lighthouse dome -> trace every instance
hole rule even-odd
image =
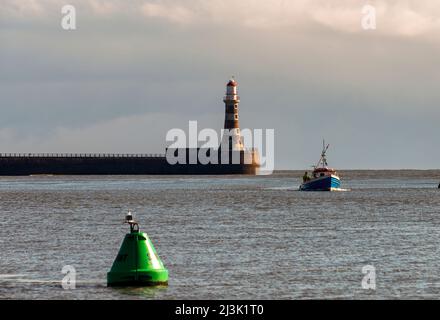
[[[237,86],[237,82],[233,79],[229,80],[229,81],[227,85],[228,86]]]

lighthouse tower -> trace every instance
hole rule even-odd
[[[244,149],[242,138],[240,134],[239,121],[238,111],[239,97],[237,94],[237,86],[238,84],[233,77],[227,84],[226,89],[226,94],[223,100],[225,104],[225,116],[224,129],[225,129],[222,140],[222,147],[228,150],[240,151]]]

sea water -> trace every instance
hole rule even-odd
[[[351,190],[346,192],[297,192],[303,171],[276,172],[270,176],[135,176],[72,177],[64,176],[0,177],[0,299],[303,299],[350,298],[363,299],[392,298],[440,298],[440,191],[437,187],[440,180],[440,171],[341,171],[342,188]],[[139,222],[141,230],[147,232],[169,272],[169,286],[150,288],[107,288],[106,277],[128,227],[122,223],[128,209],[132,211]],[[75,268],[75,289],[65,290],[61,283],[65,275],[61,270],[67,265]],[[367,276],[361,270],[368,265],[375,269],[375,290],[362,288],[362,280]]]

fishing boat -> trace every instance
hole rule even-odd
[[[312,176],[310,178],[306,171],[303,177],[303,182],[300,186],[299,190],[304,191],[333,191],[340,190],[340,179],[335,169],[329,168],[327,162],[326,157],[326,153],[329,147],[329,143],[326,147],[324,140],[323,143],[323,149],[319,160],[317,165],[313,166]]]

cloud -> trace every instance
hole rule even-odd
[[[118,12],[118,11],[121,7],[121,3],[116,1],[90,0],[89,4],[94,13],[101,15],[109,16],[114,14]]]
[[[434,33],[438,36],[440,32],[440,6],[436,5],[437,0],[404,0],[400,1],[388,0],[384,1],[344,0],[337,1],[319,0],[276,0],[272,1],[262,0],[213,0],[209,1],[191,0],[182,1],[178,0],[135,0],[131,1],[115,0],[71,0],[71,4],[79,8],[77,15],[114,17],[128,15],[134,20],[143,18],[148,19],[157,19],[174,24],[197,26],[210,25],[252,28],[265,30],[270,29],[291,28],[291,32],[307,29],[313,29],[318,27],[344,33],[360,33],[365,31],[361,28],[362,7],[368,3],[376,8],[378,27],[375,34],[399,36],[414,36]],[[60,8],[67,3],[63,0],[3,0],[0,4],[0,15],[4,19],[18,20],[25,18],[39,17],[50,14],[59,14]]]
[[[430,12],[428,10],[429,6],[425,7],[415,8],[407,2],[388,7],[384,6],[381,11],[379,17],[385,30],[390,30],[386,33],[392,34],[394,33],[399,35],[412,37],[429,33],[438,33],[440,30],[440,12],[438,9]]]
[[[42,1],[34,0],[25,1],[9,0],[5,0],[0,3],[0,16],[7,18],[20,18],[35,17],[39,17],[43,15],[46,11],[47,5],[50,3]]]
[[[141,7],[141,11],[144,16],[148,18],[162,18],[168,20],[172,22],[183,23],[188,23],[194,21],[194,11],[191,10],[179,4],[169,5],[171,4],[149,3],[144,3]]]

